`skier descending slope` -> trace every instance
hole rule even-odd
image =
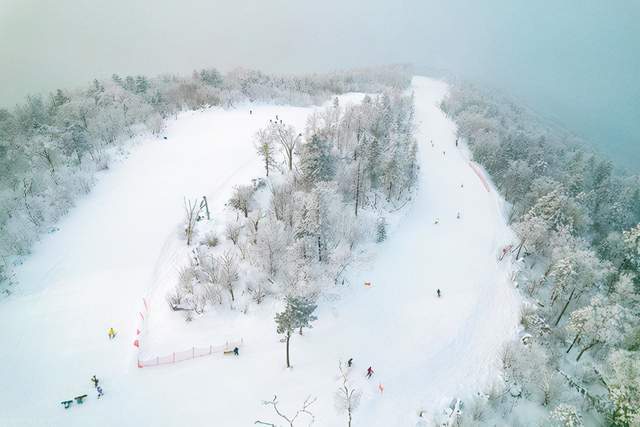
[[[374,372],[371,366],[367,369],[366,376],[367,378],[371,378]]]

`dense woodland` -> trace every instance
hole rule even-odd
[[[110,163],[121,155],[136,137],[150,134],[161,135],[166,119],[176,116],[180,111],[204,108],[212,106],[231,107],[247,101],[268,102],[303,106],[322,103],[332,95],[351,91],[380,92],[389,88],[403,88],[410,83],[410,75],[405,67],[386,67],[320,75],[294,76],[270,76],[257,71],[239,69],[223,75],[214,69],[201,70],[188,77],[169,75],[154,77],[113,75],[111,79],[95,80],[87,86],[73,90],[58,90],[46,96],[31,96],[11,110],[0,109],[0,287],[7,295],[10,291],[12,266],[19,262],[42,233],[55,231],[55,224],[74,204],[78,197],[91,191],[98,172],[109,168]]]
[[[523,333],[520,341],[509,343],[502,352],[503,378],[494,388],[467,405],[459,422],[463,425],[505,423],[512,426],[558,425],[563,426],[596,425],[640,426],[640,181],[638,177],[615,173],[611,162],[589,151],[563,131],[552,128],[507,100],[485,94],[469,86],[457,85],[441,107],[457,123],[459,136],[467,142],[474,159],[485,167],[510,206],[510,222],[519,239],[511,252],[519,264],[518,282],[524,302],[521,318]]]

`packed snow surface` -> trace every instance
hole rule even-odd
[[[207,195],[213,213],[222,211],[233,187],[263,173],[251,141],[254,133],[276,115],[301,130],[311,109],[265,105],[226,110],[216,109],[182,114],[167,127],[166,140],[150,138],[133,149],[129,158],[104,175],[94,190],[59,224],[59,231],[44,238],[17,272],[18,292],[0,304],[0,426],[74,426],[184,425],[249,426],[257,419],[279,423],[270,409],[260,403],[277,395],[284,411],[295,411],[309,395],[318,399],[311,409],[319,426],[343,425],[346,417],[334,409],[338,362],[354,358],[351,380],[364,393],[353,426],[417,425],[419,411],[435,412],[454,397],[467,398],[499,376],[498,356],[502,343],[517,334],[519,303],[511,278],[511,264],[497,259],[501,248],[513,238],[503,216],[503,203],[480,168],[470,163],[464,147],[456,147],[455,126],[438,107],[447,90],[446,83],[418,76],[413,80],[421,173],[415,197],[386,242],[377,246],[374,256],[350,275],[349,286],[335,290],[339,298],[322,300],[313,329],[291,339],[293,369],[285,369],[284,347],[275,331],[273,302],[254,307],[248,312],[211,313],[188,324],[164,302],[164,293],[173,285],[176,272],[185,259],[184,242],[178,238],[183,198]],[[143,356],[161,355],[195,346],[219,345],[229,340],[244,339],[240,357],[216,355],[159,367],[137,369],[138,349],[133,346],[143,296],[152,304],[141,335]],[[86,403],[65,410],[59,402],[87,393]],[[90,376],[99,377],[106,396],[97,401]],[[115,340],[107,340],[107,329],[112,326],[119,332]],[[340,102],[358,101],[363,95],[344,96]],[[363,375],[370,365],[376,371],[370,380]]]

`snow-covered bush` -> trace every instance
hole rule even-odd
[[[219,239],[217,235],[213,232],[209,232],[204,235],[202,243],[209,247],[214,247],[218,245],[219,241]]]
[[[576,408],[570,405],[560,404],[551,412],[551,418],[558,426],[563,427],[579,427],[583,426],[582,418]]]
[[[234,245],[237,245],[239,241],[241,232],[243,228],[241,224],[230,222],[226,224],[225,232],[225,236],[228,240],[232,241]]]

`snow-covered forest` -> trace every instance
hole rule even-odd
[[[399,66],[302,76],[272,76],[256,71],[238,69],[223,75],[214,69],[195,71],[191,77],[167,75],[151,78],[139,75],[122,77],[115,74],[108,80],[95,80],[88,86],[72,90],[60,89],[51,94],[30,96],[12,110],[0,109],[0,287],[5,295],[10,292],[12,269],[29,250],[39,235],[55,231],[57,221],[71,208],[78,197],[91,191],[98,172],[109,168],[112,161],[126,154],[127,146],[143,135],[162,135],[166,120],[181,111],[217,106],[229,108],[244,102],[261,102],[305,106],[319,103],[332,95],[350,92],[380,93],[386,88],[404,88],[410,83],[410,75],[406,67]]]
[[[522,334],[519,341],[508,343],[502,351],[502,380],[467,406],[460,420],[462,425],[494,424],[579,426],[586,425],[638,426],[640,422],[640,177],[614,173],[612,162],[584,148],[581,143],[560,130],[545,124],[527,111],[505,99],[488,94],[468,85],[461,84],[453,87],[441,107],[457,124],[459,137],[468,144],[474,159],[485,167],[510,205],[510,222],[519,240],[506,252],[519,263],[517,280],[524,303],[521,315]]]
[[[247,308],[247,299],[258,305],[266,298],[287,296],[315,301],[324,289],[344,284],[345,275],[360,253],[359,245],[364,242],[383,242],[386,237],[386,215],[409,202],[417,176],[416,145],[414,138],[414,99],[390,88],[379,96],[365,96],[360,104],[342,107],[336,97],[331,106],[309,115],[305,130],[296,129],[278,117],[273,117],[254,136],[255,150],[264,166],[264,177],[235,188],[229,203],[226,218],[212,227],[197,219],[207,217],[205,200],[185,201],[185,240],[194,247],[191,263],[181,271],[179,284],[167,297],[172,309],[185,311],[188,320],[207,309]]]

